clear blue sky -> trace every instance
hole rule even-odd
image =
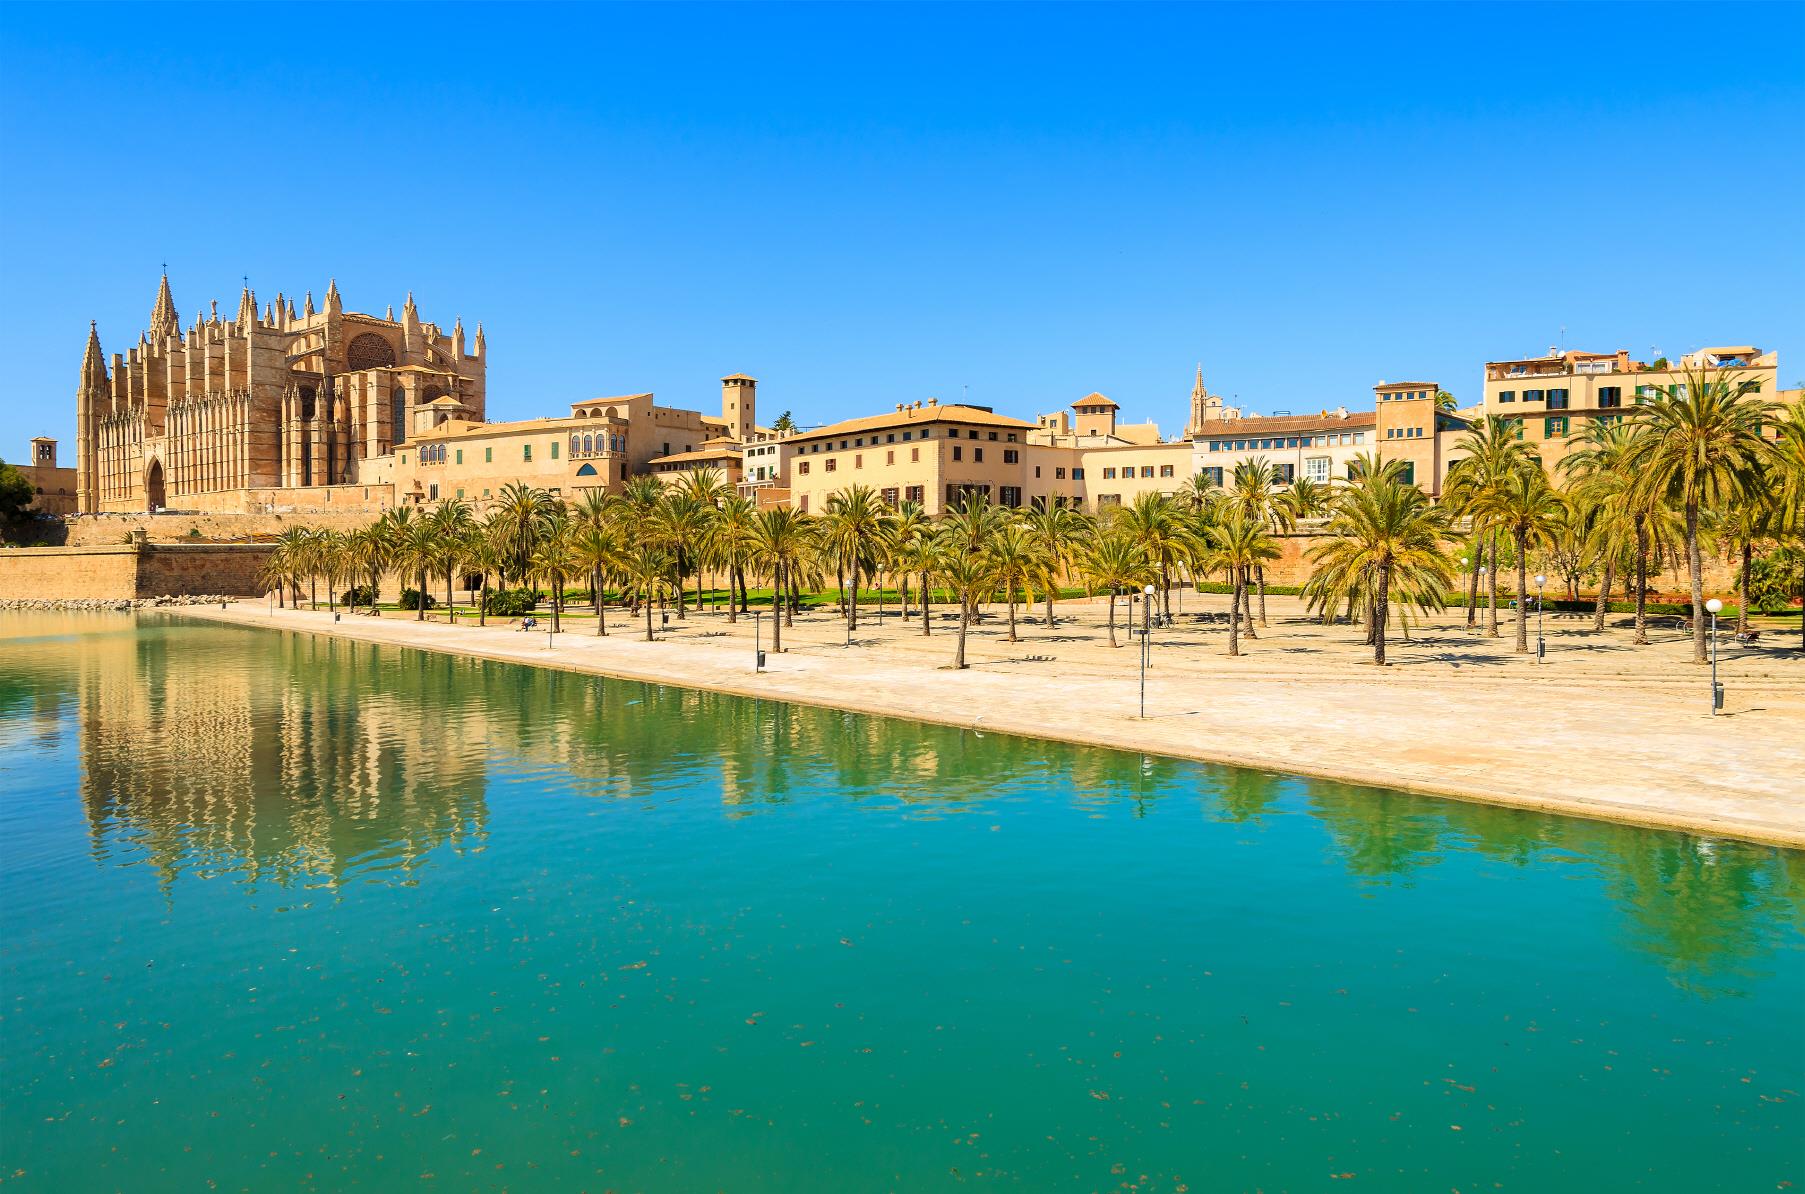
[[[413,289],[426,319],[487,324],[491,418],[550,415],[580,397],[653,389],[667,402],[713,408],[722,373],[754,374],[765,420],[788,407],[805,423],[937,395],[1031,417],[1096,389],[1177,431],[1197,360],[1212,387],[1259,411],[1364,404],[1378,379],[1430,379],[1472,400],[1486,359],[1572,346],[1676,353],[1705,343],[1752,343],[1781,351],[1783,384],[1805,377],[1805,6],[1450,6],[860,7],[30,6],[0,7],[0,361],[0,454],[17,459],[31,434],[72,438],[76,372],[90,317],[111,353],[144,327],[164,260],[185,321],[209,297],[231,312],[243,273],[263,299],[338,282],[349,307],[378,312]]]

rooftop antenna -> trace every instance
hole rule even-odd
[[[1565,350],[1565,325],[1560,325],[1560,341],[1563,354]]]

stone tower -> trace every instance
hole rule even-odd
[[[749,442],[756,430],[756,380],[743,374],[735,374],[722,378],[722,417],[727,429],[727,436],[742,444]]]
[[[1210,394],[1205,385],[1199,363],[1190,400],[1190,414],[1186,432],[1188,438],[1208,431],[1207,424],[1224,419],[1241,418],[1241,409],[1227,407],[1220,395]]]

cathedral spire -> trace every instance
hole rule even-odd
[[[452,334],[452,354],[454,360],[462,359],[465,354],[465,334],[460,315],[456,317]]]
[[[303,312],[303,316],[313,316],[316,312],[311,289],[306,292]]]
[[[108,387],[108,376],[103,352],[98,336],[96,323],[91,321],[90,332],[85,349],[81,369],[81,384],[84,389],[103,390]]]
[[[486,339],[481,321],[479,321],[474,340],[474,355],[481,357],[486,357]]]
[[[236,322],[241,331],[250,327],[257,322],[257,309],[254,293],[248,285],[248,279],[243,286]]]
[[[330,279],[325,298],[325,306],[327,311],[333,313],[342,312],[342,300],[336,285],[336,279]]]
[[[162,275],[150,319],[149,334],[151,341],[156,342],[180,331],[179,318],[172,298],[166,270]]]

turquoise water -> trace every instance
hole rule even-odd
[[[0,1183],[28,1190],[923,1190],[1770,1190],[1805,1181],[1805,858],[1801,854],[1283,777],[263,631],[108,615],[0,615]]]

